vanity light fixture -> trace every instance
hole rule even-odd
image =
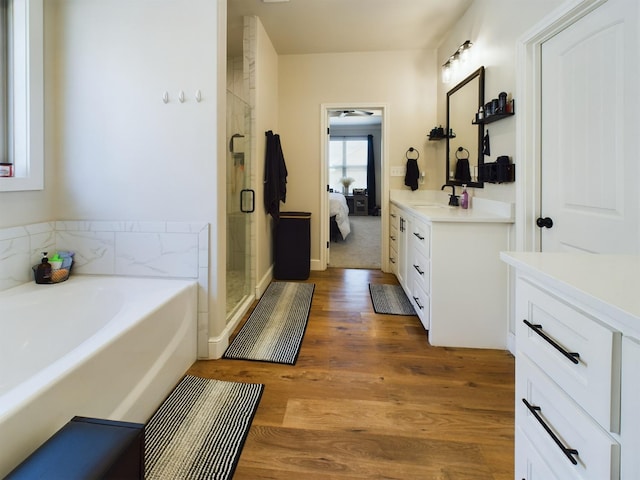
[[[451,61],[453,57],[450,57],[447,61],[442,67],[442,83],[446,84],[450,82],[451,81],[452,73],[452,68]]]
[[[461,44],[455,52],[449,57],[447,61],[442,67],[442,82],[446,84],[450,82],[454,73],[456,72],[460,65],[465,64],[468,60],[470,55],[470,51],[473,44],[471,41],[467,40],[462,44]]]

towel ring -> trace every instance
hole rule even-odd
[[[462,159],[458,156],[459,152],[465,151],[467,155],[466,158],[462,158],[468,160],[470,156],[470,155],[469,151],[465,148],[461,147],[458,147],[456,154],[456,159]]]
[[[406,158],[410,160],[412,159],[409,156],[410,152],[415,152],[417,156],[416,157],[416,158],[412,160],[417,160],[419,157],[419,153],[416,148],[411,147],[407,150],[406,154]]]

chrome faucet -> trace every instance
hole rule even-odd
[[[444,184],[441,188],[441,190],[443,190],[447,187],[451,187],[452,189],[452,194],[450,194],[449,199],[449,206],[459,206],[459,198],[460,197],[455,194],[455,186],[453,185]]]

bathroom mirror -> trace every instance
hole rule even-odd
[[[446,137],[446,185],[459,185],[466,184],[471,187],[483,188],[483,182],[478,180],[479,166],[485,162],[482,147],[484,130],[482,125],[473,123],[480,106],[484,104],[484,67],[480,67],[447,93],[447,130],[450,134]]]

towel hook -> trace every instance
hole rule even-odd
[[[419,152],[414,147],[410,147],[407,151],[406,153],[406,157],[407,159],[411,159],[409,156],[410,152],[415,152],[417,156],[416,157],[414,160],[417,160],[419,157]]]
[[[466,148],[459,146],[456,153],[456,159],[461,159],[459,156],[459,152],[465,151],[467,155],[465,159],[469,160],[470,154],[469,152]]]

